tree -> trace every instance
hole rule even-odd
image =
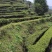
[[[44,13],[48,11],[48,6],[46,0],[35,0],[34,4],[35,8],[35,12],[39,15],[44,15]]]

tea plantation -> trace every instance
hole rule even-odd
[[[51,16],[48,14],[44,14],[46,15],[39,16],[32,11],[29,11],[30,7],[29,9],[29,5],[28,7],[26,2],[28,1],[24,0],[1,0],[0,3],[0,52],[52,52],[52,14]]]

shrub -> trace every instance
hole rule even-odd
[[[52,37],[52,27],[43,35],[45,36],[41,37],[41,38],[35,45],[31,45],[27,48],[29,48],[29,52],[35,52],[33,51],[38,52],[45,52],[46,48],[47,48]]]

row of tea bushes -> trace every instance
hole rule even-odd
[[[8,19],[2,18],[0,20],[0,26],[6,25],[6,24],[19,22],[31,20],[37,19],[38,21],[35,23],[43,23],[47,21],[52,21],[52,17],[47,18],[37,17],[26,17],[24,18],[6,18]]]
[[[0,21],[0,26],[1,26],[11,23],[19,22],[24,21],[37,19],[42,18],[40,17],[26,17],[22,18],[6,18],[8,19],[4,18],[1,18]]]
[[[46,26],[45,28],[42,26],[43,29],[38,30],[33,34],[29,36],[26,40],[26,44],[27,46],[36,44],[38,40],[39,40],[42,35],[43,37],[43,33],[47,31],[48,27]]]
[[[50,41],[52,41],[52,27],[44,34],[43,38],[42,36],[41,38],[35,45],[31,45],[28,47],[29,51],[30,52],[48,52],[49,51],[50,52],[51,50],[51,45]],[[49,45],[50,43],[50,47]]]

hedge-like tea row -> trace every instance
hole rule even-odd
[[[35,40],[36,41],[41,35],[42,37],[42,33],[46,31],[48,28],[47,27],[41,30],[38,30],[33,34],[28,37],[26,41],[26,45],[28,45],[26,46],[36,44]],[[43,28],[43,27],[42,26],[42,28]]]
[[[52,21],[52,17],[47,18],[43,18],[38,16],[39,17],[33,17],[21,18],[10,18],[6,19],[4,18],[2,19],[1,17],[0,22],[0,27],[7,24],[12,23],[14,23],[24,21],[31,20],[38,19],[37,23],[40,23],[38,22],[43,23],[47,21]],[[40,19],[39,20],[39,18],[40,18]]]
[[[26,18],[6,18],[8,19],[2,18],[0,20],[0,26],[1,26],[11,23],[19,22],[24,21],[37,19],[42,17],[26,17],[28,18],[24,17]]]
[[[50,44],[50,41],[52,37],[52,27],[44,35],[45,36],[41,37],[41,39],[35,45],[29,46],[29,52],[45,52],[46,51],[46,49],[49,46],[50,49],[49,51],[51,51],[51,49],[49,45]],[[48,51],[48,50],[47,50]]]

